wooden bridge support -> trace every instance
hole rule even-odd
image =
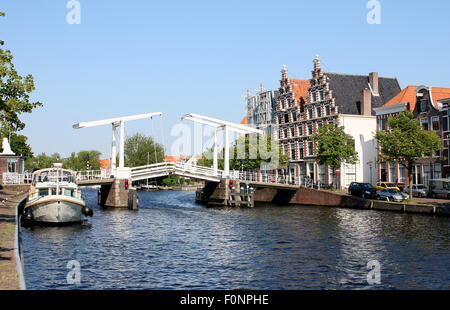
[[[108,207],[123,208],[137,209],[137,204],[136,191],[130,189],[131,181],[127,179],[115,179],[112,184],[101,185],[100,194],[100,204]]]
[[[204,188],[197,191],[196,196],[196,202],[204,204],[210,206],[233,206],[237,207],[241,206],[246,207],[253,207],[254,203],[253,198],[253,194],[241,193],[241,183],[236,180],[223,179],[220,183],[214,182],[206,182]]]

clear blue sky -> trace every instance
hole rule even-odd
[[[35,78],[37,90],[33,93],[33,99],[44,102],[44,107],[23,118],[28,126],[22,133],[28,136],[34,152],[60,153],[64,156],[83,149],[97,149],[109,157],[110,131],[108,127],[75,130],[71,127],[73,123],[119,116],[158,111],[165,112],[164,124],[167,131],[178,122],[180,114],[192,112],[238,122],[245,112],[243,97],[246,89],[256,89],[261,82],[268,88],[278,88],[281,65],[286,64],[292,78],[310,78],[314,54],[320,54],[326,71],[356,74],[366,74],[375,70],[382,76],[397,77],[402,87],[415,84],[450,87],[450,25],[448,21],[450,2],[442,0],[380,0],[382,7],[382,25],[370,25],[366,22],[367,0],[326,1],[282,0],[171,1],[136,0],[132,1],[81,0],[81,25],[66,24],[66,0],[1,0],[0,9],[8,14],[0,20],[0,37],[14,54],[16,67],[21,74],[32,74]],[[138,121],[127,124],[127,135],[138,131],[150,133],[149,121]],[[167,146],[174,139],[166,132]]]

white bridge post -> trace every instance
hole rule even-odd
[[[120,123],[120,139],[119,158],[119,168],[124,168],[124,153],[125,135],[125,125],[123,120],[121,120]]]
[[[230,156],[229,151],[229,132],[228,127],[226,124],[224,127],[225,138],[224,145],[224,175],[227,179],[229,176],[229,160]]]
[[[218,173],[218,142],[217,133],[218,129],[216,127],[214,130],[214,143],[213,160],[213,173],[216,177]]]
[[[112,123],[112,135],[111,154],[111,174],[114,175],[115,175],[117,166],[116,159],[117,153],[116,140],[116,132],[115,132],[117,127],[116,123]]]

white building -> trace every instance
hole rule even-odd
[[[358,154],[359,160],[357,164],[351,165],[343,164],[341,168],[340,179],[341,187],[348,188],[351,182],[361,182],[374,184],[377,180],[376,179],[377,175],[375,166],[377,157],[376,146],[376,141],[374,136],[377,127],[376,116],[353,115],[341,114],[339,116],[339,125],[345,127],[345,132],[353,137],[355,144],[355,150]]]

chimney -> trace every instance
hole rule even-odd
[[[379,77],[377,72],[373,72],[369,74],[369,82],[374,95],[377,96],[379,96]]]
[[[366,88],[362,91],[361,106],[361,115],[370,116],[372,115],[372,95],[371,90]]]

